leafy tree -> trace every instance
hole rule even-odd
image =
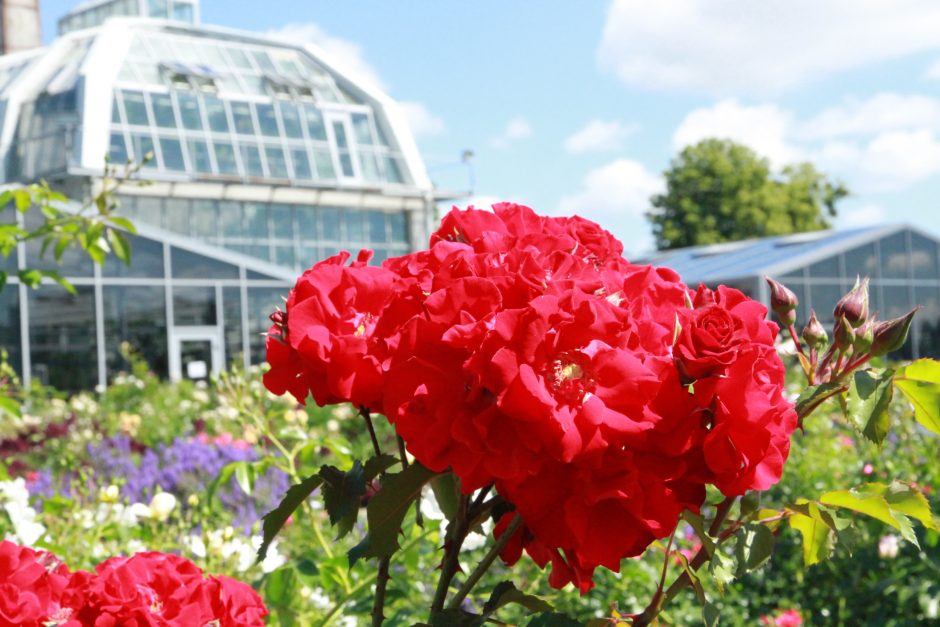
[[[849,194],[841,183],[831,180],[808,163],[785,166],[779,176],[774,176],[767,159],[761,157],[749,148],[729,140],[707,139],[683,150],[672,162],[665,174],[667,186],[666,193],[651,197],[652,210],[646,214],[652,224],[657,246],[660,250],[825,229],[831,227],[828,218],[836,216],[836,202]]]

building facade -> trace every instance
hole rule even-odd
[[[101,189],[106,154],[111,164],[144,163],[137,177],[148,185],[125,184],[118,193],[122,212],[139,227],[130,268],[121,268],[114,259],[99,268],[74,253],[57,269],[79,289],[76,297],[51,284],[32,291],[14,281],[0,293],[0,340],[22,374],[69,390],[107,382],[123,365],[116,348],[123,340],[137,347],[158,373],[177,378],[217,371],[236,360],[246,364],[261,361],[266,315],[278,305],[300,270],[341,250],[375,249],[375,262],[424,246],[434,217],[434,191],[403,116],[389,96],[350,75],[315,47],[271,40],[254,34],[199,25],[199,6],[194,0],[113,0],[85,3],[60,20],[60,37],[49,46],[0,56],[0,153],[3,182],[11,184],[44,179],[73,198],[89,198]],[[24,245],[6,261],[11,269],[48,266],[32,245]]]
[[[919,305],[924,308],[917,314],[907,342],[898,355],[906,359],[925,357],[940,358],[940,240],[915,228],[903,225],[886,225],[866,228],[815,232],[663,251],[643,261],[675,269],[687,284],[694,286],[701,283],[714,287],[720,284],[732,286],[769,305],[769,289],[763,277],[769,276],[781,281],[796,294],[800,302],[798,328],[804,326],[810,309],[814,310],[824,326],[831,329],[835,304],[853,285],[858,276],[870,278],[870,308],[882,320],[900,317]]]

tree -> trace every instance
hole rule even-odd
[[[651,197],[652,210],[646,214],[652,224],[657,246],[660,250],[825,229],[830,227],[829,218],[836,216],[836,202],[849,194],[848,190],[839,182],[831,180],[808,162],[784,167],[778,176],[774,176],[767,159],[761,157],[749,148],[729,140],[707,139],[685,149],[673,160],[665,173],[666,193]]]

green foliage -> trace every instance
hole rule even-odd
[[[928,359],[921,359],[903,368],[899,369],[895,378],[895,384],[911,403],[914,407],[916,420],[923,426],[934,433],[940,435],[940,361]]]
[[[851,379],[846,401],[846,411],[851,421],[867,439],[877,444],[881,444],[887,434],[889,426],[889,406],[893,396],[893,371],[889,369],[879,375],[874,374],[870,371],[857,371]]]
[[[747,147],[728,140],[707,139],[685,148],[672,162],[665,174],[667,191],[651,198],[653,209],[646,215],[652,224],[657,247],[662,250],[694,245],[711,244],[750,238],[818,230],[830,227],[828,218],[836,216],[835,204],[849,193],[842,184],[830,180],[808,163],[787,166],[777,178],[772,174],[769,162]]]

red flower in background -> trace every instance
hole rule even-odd
[[[361,261],[345,267],[346,255],[316,264],[299,279],[287,303],[286,322],[275,328],[281,340],[269,338],[270,370],[264,381],[273,392],[291,391],[298,399],[309,390],[319,404],[346,401],[384,412],[415,457],[433,471],[453,470],[466,494],[491,483],[524,519],[503,557],[513,563],[524,551],[541,566],[552,563],[551,585],[560,587],[570,582],[587,591],[596,566],[618,570],[621,558],[641,554],[652,541],[670,535],[684,509],[699,511],[708,482],[730,495],[768,487],[779,479],[796,422],[794,410],[782,395],[783,369],[773,347],[777,329],[762,306],[730,288],[689,290],[672,270],[631,264],[622,258],[622,245],[611,234],[584,218],[544,217],[521,205],[502,203],[490,210],[451,210],[431,237],[428,249],[383,262],[382,268],[369,268]],[[509,524],[505,516],[497,527],[497,535]]]

